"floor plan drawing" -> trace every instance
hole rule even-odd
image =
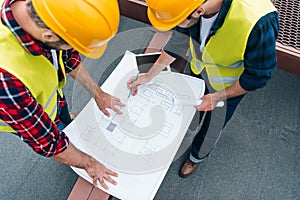
[[[194,106],[199,98],[204,94],[204,84],[201,80],[181,74],[168,71],[162,72],[150,82],[139,87],[137,95],[128,97],[129,91],[126,85],[127,80],[138,72],[138,67],[135,58],[136,55],[130,52],[126,52],[123,58],[115,69],[102,86],[102,89],[120,98],[122,102],[126,105],[122,110],[123,114],[119,115],[111,111],[111,117],[106,117],[97,107],[93,99],[88,103],[71,124],[74,133],[70,134],[70,141],[74,137],[75,143],[86,152],[102,162],[105,166],[114,170],[128,178],[125,182],[131,181],[130,176],[143,180],[147,177],[151,178],[151,182],[149,179],[149,194],[144,190],[138,199],[151,199],[153,188],[158,188],[177,151],[191,121],[195,112]],[[127,192],[121,192],[119,187],[109,192],[125,200],[130,193],[130,185],[132,190],[136,190],[135,182],[130,184],[126,183]],[[82,174],[83,172],[74,168],[75,172],[82,176],[88,180],[89,178]],[[132,196],[128,199],[135,199]]]

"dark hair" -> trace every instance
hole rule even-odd
[[[32,4],[32,1],[30,1],[27,4],[28,9],[29,7],[29,13],[34,22],[39,26],[39,27],[44,28],[50,29],[41,19],[38,15]],[[63,40],[65,39],[63,39],[58,35],[56,34],[60,39],[63,43],[68,44],[68,43]]]
[[[27,4],[28,7],[30,11],[29,13],[34,22],[40,27],[43,28],[47,28],[49,29],[47,25],[42,21],[36,12],[36,11],[33,6],[32,3],[32,1],[29,1]]]

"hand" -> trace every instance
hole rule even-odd
[[[115,181],[110,177],[112,176],[117,177],[118,175],[117,173],[110,170],[97,161],[92,157],[86,154],[79,150],[70,142],[67,148],[62,152],[51,157],[57,161],[67,165],[72,166],[86,170],[87,174],[93,179],[93,183],[97,188],[97,181],[99,181],[102,187],[106,189],[108,189],[108,187],[105,182],[104,180],[105,180],[115,185],[116,185],[116,181]]]
[[[150,78],[146,75],[148,74],[143,74],[145,75],[140,75],[136,81],[136,76],[131,77],[127,82],[127,87],[128,89],[132,89],[132,94],[134,97],[137,93],[138,87],[139,86],[143,84],[145,84],[150,81]]]
[[[97,161],[95,159],[91,158],[86,168],[85,169],[88,174],[93,180],[93,184],[95,187],[99,187],[97,185],[97,181],[99,181],[99,182],[104,189],[108,190],[109,188],[105,182],[105,180],[115,185],[118,183],[110,177],[112,176],[117,177],[118,177],[118,174],[115,172],[108,169],[103,165]]]
[[[212,94],[208,94],[204,95],[201,99],[202,101],[200,105],[194,107],[199,111],[209,111],[213,110],[216,106],[218,104],[219,100],[216,95]]]
[[[124,107],[125,106],[121,101],[120,99],[113,96],[109,94],[102,91],[99,91],[95,96],[95,100],[100,110],[108,117],[110,117],[110,113],[108,112],[107,108],[109,108],[116,112],[118,114],[122,114],[122,113],[116,106]]]

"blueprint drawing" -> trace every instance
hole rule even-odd
[[[118,115],[110,110],[111,117],[106,117],[97,107],[93,99],[88,103],[71,124],[67,127],[66,131],[74,145],[95,158],[109,168],[116,171],[120,174],[117,187],[112,186],[108,192],[121,199],[151,199],[155,194],[182,141],[190,123],[196,111],[194,106],[204,93],[204,81],[189,76],[169,71],[162,72],[150,82],[144,85],[139,86],[137,95],[128,97],[129,91],[126,85],[127,80],[138,73],[138,67],[136,63],[135,54],[127,51],[118,65],[102,86],[103,90],[120,98],[126,106],[121,109],[123,115]],[[137,186],[138,180],[148,182],[148,187],[140,190],[140,197],[136,190],[142,186]],[[85,172],[79,169],[73,168],[75,172],[91,182]],[[134,193],[134,198],[129,195]]]

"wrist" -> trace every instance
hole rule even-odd
[[[216,102],[217,102],[221,101],[226,100],[226,93],[223,89],[223,91],[221,91],[213,93],[213,95],[215,98]]]
[[[146,80],[146,82],[150,82],[153,78],[155,75],[151,75],[151,73],[147,72],[149,73],[147,73],[144,75]]]
[[[86,170],[87,170],[94,164],[92,164],[94,161],[94,159],[90,156],[86,154],[85,153],[84,166],[83,168]]]
[[[98,86],[96,86],[94,92],[94,94],[92,95],[95,99],[100,98],[101,98],[101,97],[104,93],[100,87]]]

